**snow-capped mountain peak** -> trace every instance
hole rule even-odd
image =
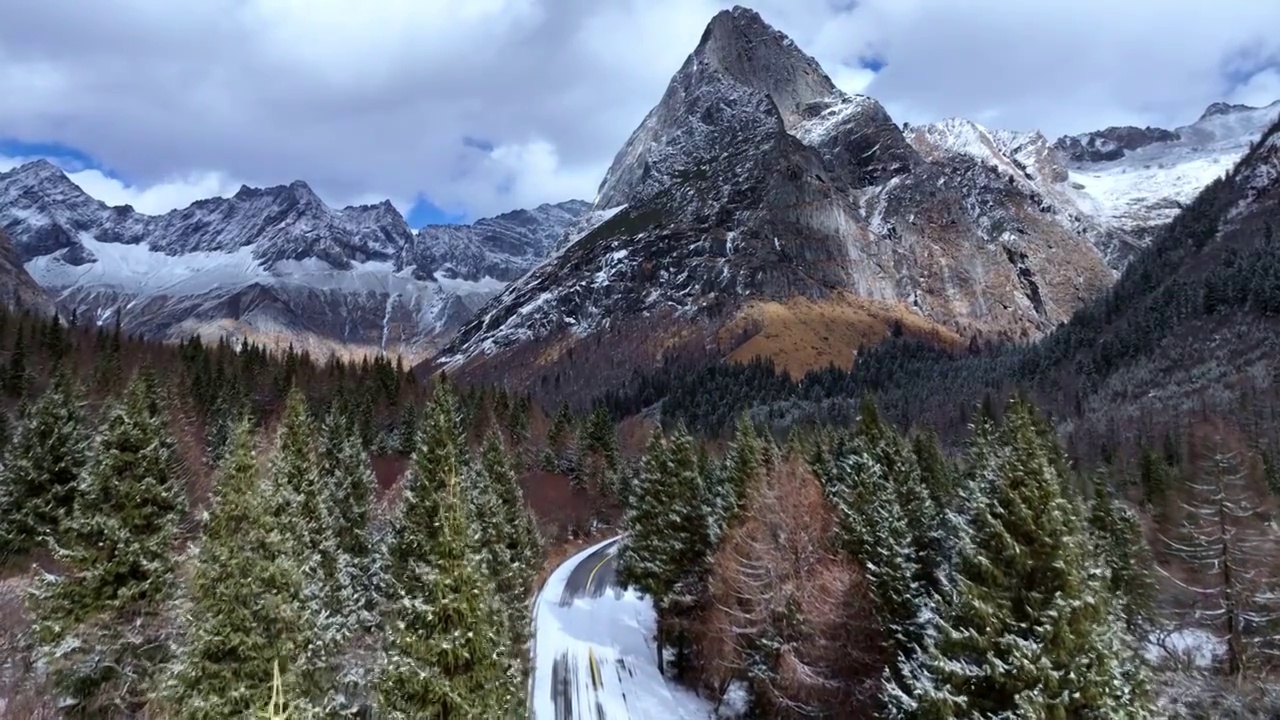
[[[1106,248],[1109,263],[1118,268],[1126,263],[1136,247],[1141,246],[1205,186],[1231,169],[1266,129],[1280,117],[1280,100],[1262,108],[1214,102],[1194,123],[1171,130],[1156,128],[1113,128],[1059,139],[1054,145],[1065,155],[1072,182],[1081,192],[1080,203],[1085,210],[1132,239]]]

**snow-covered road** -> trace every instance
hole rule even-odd
[[[712,713],[710,705],[687,689],[668,684],[657,670],[654,641],[655,615],[648,599],[618,587],[615,581],[616,537],[582,551],[562,564],[546,582],[536,601],[532,713],[534,720],[706,720]]]

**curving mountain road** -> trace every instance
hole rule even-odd
[[[535,609],[535,638],[531,709],[534,720],[705,720],[711,716],[710,706],[686,689],[668,685],[657,669],[654,639],[654,613],[649,600],[616,584],[616,554],[618,538],[613,538],[582,551],[562,564],[550,577],[538,597]]]

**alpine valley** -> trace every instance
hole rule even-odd
[[[951,346],[977,338],[1028,339],[1042,336],[1111,284],[1116,273],[1181,206],[1237,160],[1280,111],[1280,103],[1263,108],[1214,104],[1194,123],[1176,130],[1112,128],[1051,142],[1040,133],[992,130],[962,118],[915,126],[896,123],[876,100],[839,91],[815,60],[748,8],[717,14],[659,102],[619,151],[592,204],[572,200],[458,225],[411,229],[391,203],[332,209],[303,182],[211,198],[157,217],[97,202],[46,160],[0,173],[0,222],[25,270],[63,311],[158,338],[243,337],[325,353],[391,352],[481,379],[530,388],[551,378],[599,391],[679,350],[737,360],[765,354],[794,374],[830,364],[849,367],[858,350],[895,330]]]
[[[207,199],[156,216],[100,203],[53,163],[37,159],[0,173],[0,719],[165,720],[340,718],[794,720],[798,718],[1195,720],[1280,717],[1280,106],[1213,104],[1181,128],[1113,127],[1052,140],[1039,132],[990,129],[965,119],[904,124],[875,99],[842,91],[813,59],[751,9],[720,11],[608,168],[593,200],[566,200],[463,224],[413,228],[391,203],[331,208],[304,181]],[[352,4],[340,20],[405,31],[399,18]],[[140,56],[118,47],[125,69],[186,52],[167,38]],[[0,72],[10,63],[0,31]]]

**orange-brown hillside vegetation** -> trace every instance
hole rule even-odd
[[[761,356],[771,358],[778,368],[797,378],[812,370],[834,365],[847,369],[852,366],[859,350],[878,343],[887,337],[896,325],[903,334],[917,337],[940,345],[958,348],[963,346],[963,340],[956,333],[912,312],[905,305],[861,298],[846,292],[837,292],[824,299],[816,300],[800,296],[784,301],[753,301],[742,308],[734,319],[721,329],[717,339],[723,344],[728,344],[745,335],[749,337],[726,356],[729,361],[746,362]]]

